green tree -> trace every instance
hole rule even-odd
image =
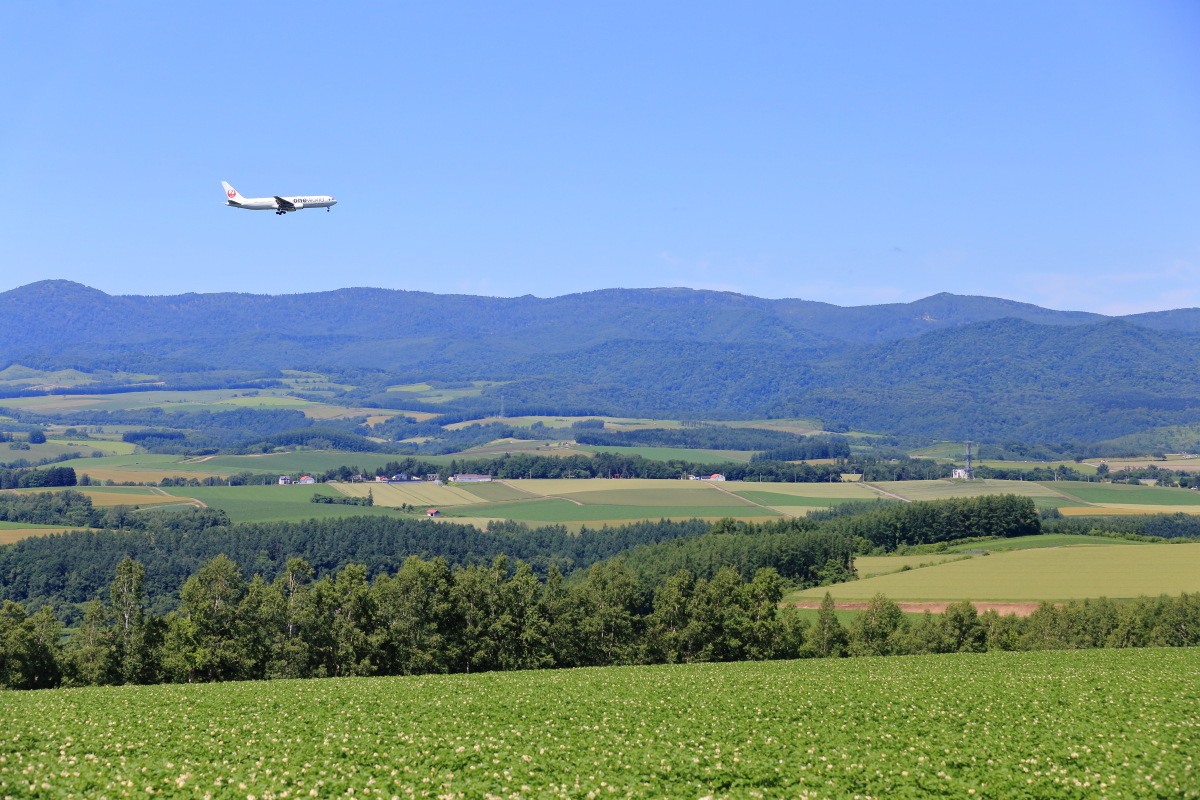
[[[314,572],[310,564],[301,558],[291,558],[264,598],[260,613],[274,633],[270,658],[267,668],[268,676],[278,678],[302,678],[314,675],[312,648],[309,641],[315,634],[316,619],[313,604],[311,580]]]
[[[807,633],[805,645],[805,655],[813,657],[840,657],[847,654],[848,635],[845,629],[837,618],[833,599],[830,593],[826,592],[819,608],[817,618]]]
[[[456,661],[451,642],[457,628],[452,593],[452,576],[446,561],[440,558],[427,561],[411,555],[393,577],[384,575],[377,578],[372,588],[378,621],[378,626],[372,640],[377,652],[381,673],[410,675],[448,672]]]
[[[374,605],[367,579],[366,566],[359,564],[349,564],[338,573],[333,581],[325,579],[317,583],[317,606],[323,619],[319,624],[327,627],[323,657],[325,673],[330,676],[360,676],[373,674],[375,670],[370,643],[374,625]]]
[[[157,673],[157,655],[155,638],[147,627],[144,608],[145,597],[144,580],[145,571],[143,565],[127,555],[116,567],[114,579],[110,587],[110,595],[115,623],[115,643],[120,681],[126,683],[146,683],[154,680]]]
[[[191,652],[174,654],[175,663],[184,668],[188,680],[231,680],[243,677],[243,660],[239,642],[238,610],[245,588],[245,582],[237,565],[222,553],[205,564],[186,581],[181,591],[180,616],[190,624],[172,626],[169,642],[175,647],[187,647]]]
[[[635,575],[622,558],[592,564],[583,583],[573,593],[579,610],[578,630],[580,649],[578,655],[581,665],[612,665],[633,663],[636,659],[637,612],[640,602]]]
[[[948,606],[942,616],[943,625],[946,635],[948,649],[953,652],[982,652],[986,650],[986,632],[979,620],[978,611],[970,601],[965,600]]]
[[[19,689],[51,688],[59,684],[61,677],[58,654],[61,626],[49,607],[44,607],[31,616],[27,615],[23,604],[5,600],[0,609],[0,687]]]
[[[684,638],[691,619],[691,606],[696,583],[690,570],[682,569],[655,588],[651,614],[647,621],[644,658],[648,663],[675,663],[693,660]]]
[[[120,661],[116,632],[112,624],[111,615],[98,598],[93,598],[87,605],[81,622],[70,635],[64,651],[64,669],[69,684],[83,686],[107,685],[120,681]]]
[[[851,641],[850,650],[853,655],[864,656],[877,656],[890,655],[896,652],[900,646],[900,642],[908,628],[907,618],[897,604],[881,594],[877,594],[868,601],[866,609],[856,617],[851,627],[850,637]]]
[[[512,634],[500,643],[500,669],[536,669],[549,666],[554,662],[549,649],[550,624],[543,598],[542,586],[528,564],[519,561],[515,574],[502,584],[500,601],[505,615],[510,621]]]

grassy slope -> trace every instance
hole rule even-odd
[[[195,498],[211,507],[224,510],[232,522],[299,521],[316,518],[333,518],[363,515],[394,516],[398,513],[393,509],[376,506],[371,507],[312,503],[310,499],[313,494],[337,495],[332,488],[322,485],[298,486],[248,486],[232,487],[170,488],[165,491],[178,498]]]
[[[539,671],[469,675],[108,688],[8,693],[0,707],[0,794],[66,797],[164,794],[189,797],[400,796],[577,798],[598,796],[645,797],[1090,797],[1110,783],[1124,796],[1195,798],[1195,731],[1200,720],[1200,662],[1191,651],[1163,649],[1012,653]]]
[[[836,600],[864,600],[880,592],[897,601],[975,600],[980,601],[1031,601],[1076,599],[1102,597],[1118,598],[1200,591],[1200,543],[1135,547],[1065,547],[1017,550],[929,567],[804,591],[792,597],[820,598],[828,590]]]

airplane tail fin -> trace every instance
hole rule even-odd
[[[238,193],[228,182],[223,181],[221,182],[228,200],[239,203],[246,199]]]

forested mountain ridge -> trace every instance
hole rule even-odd
[[[188,294],[171,296],[113,296],[68,280],[42,281],[0,293],[0,358],[16,359],[54,347],[73,346],[86,342],[160,347],[165,343],[264,335],[318,343],[397,340],[448,343],[463,337],[487,337],[491,343],[514,347],[512,352],[529,354],[588,346],[617,338],[656,341],[763,342],[812,347],[842,341],[873,343],[913,337],[934,330],[1003,318],[1019,318],[1036,324],[1079,325],[1111,319],[1096,313],[1051,310],[1009,300],[942,293],[910,303],[847,307],[796,299],[771,300],[724,292],[683,289],[608,289],[553,298],[444,295],[412,291],[358,288],[303,294],[257,295],[237,293]],[[1143,327],[1200,332],[1200,309],[1182,309],[1129,316],[1126,320]]]
[[[941,294],[911,303],[851,308],[800,300],[768,300],[729,293],[678,289],[613,289],[553,298],[492,298],[374,289],[352,289],[297,295],[192,294],[169,297],[114,297],[69,281],[43,281],[0,294],[0,362],[48,368],[117,369],[156,374],[238,369],[266,374],[284,368],[370,371],[376,388],[361,388],[345,399],[356,404],[409,408],[414,401],[381,390],[388,379],[503,381],[482,395],[427,408],[469,419],[494,413],[502,390],[510,413],[569,413],[711,418],[798,417],[822,420],[826,427],[961,438],[1016,437],[1029,441],[1104,440],[1162,426],[1200,423],[1200,310],[1186,309],[1114,318],[1089,313],[1055,311],[1006,300]]]

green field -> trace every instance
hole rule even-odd
[[[731,462],[748,463],[755,451],[694,449],[642,446],[636,447],[575,445],[570,450],[586,453],[611,453],[626,456],[640,456],[648,460],[669,461],[685,461],[700,464],[717,464]]]
[[[819,508],[827,508],[849,502],[865,500],[869,498],[816,497],[787,494],[765,491],[740,489],[734,492],[739,496],[764,505],[792,507],[801,506]]]
[[[90,410],[125,410],[145,408],[162,408],[166,410],[192,410],[203,408],[227,409],[250,406],[302,408],[309,405],[321,405],[291,397],[288,389],[260,389],[255,397],[244,397],[248,389],[214,389],[182,391],[151,391],[90,395],[83,392],[73,395],[54,395],[5,399],[4,405],[16,408],[48,412]]]
[[[326,485],[294,486],[279,486],[187,487],[171,487],[164,490],[176,498],[194,498],[213,508],[224,510],[232,522],[299,521],[316,518],[322,519],[363,515],[396,516],[398,512],[394,509],[378,506],[360,506],[312,503],[310,497],[315,494],[337,495],[337,491]]]
[[[942,499],[954,497],[971,497],[994,494],[1013,494],[1038,498],[1053,498],[1062,499],[1061,495],[1041,483],[1026,481],[988,480],[964,481],[940,480],[920,480],[916,481],[891,481],[875,482],[871,484],[891,493],[912,501]]]
[[[1200,506],[1200,492],[1186,489],[1166,488],[1146,485],[1100,484],[1084,482],[1058,482],[1051,485],[1060,491],[1088,503],[1122,505],[1175,506]]]
[[[949,545],[947,551],[958,552],[974,552],[984,550],[995,552],[1013,550],[1043,548],[1053,548],[1069,546],[1103,546],[1114,545],[1123,546],[1128,545],[1141,546],[1149,543],[1109,537],[1069,534],[1044,534],[963,544]]]
[[[442,513],[447,516],[480,517],[535,522],[563,523],[568,522],[620,522],[644,520],[706,518],[716,519],[726,517],[758,519],[779,516],[771,510],[751,505],[731,506],[718,506],[616,505],[579,505],[564,499],[542,499],[452,507]]]
[[[860,578],[897,572],[906,567],[913,569],[942,563],[963,557],[959,553],[952,554],[942,553],[940,554],[911,555],[869,556],[856,556],[854,560],[854,566]]]
[[[896,601],[1022,601],[1061,600],[1106,597],[1116,599],[1200,591],[1200,543],[1134,547],[1101,546],[1089,547],[1056,547],[1007,551],[929,567],[804,591],[791,595],[790,599],[822,597],[827,589],[836,600],[866,600],[879,592]]]
[[[537,671],[448,676],[342,679],[9,692],[0,706],[0,794],[15,797],[234,797],[653,798],[984,798],[1200,797],[1195,735],[1200,723],[1200,661],[1192,650],[1150,649],[1010,653]]]
[[[1054,469],[1061,466],[1066,467],[1078,473],[1086,475],[1097,475],[1096,465],[1083,462],[1076,462],[1072,460],[1065,460],[1045,462],[1029,461],[983,460],[975,460],[974,465],[979,466],[988,466],[996,469],[1021,471],[1025,472],[1037,469]]]
[[[85,462],[71,462],[79,473],[98,470],[130,472],[129,480],[150,480],[138,476],[137,473],[152,473],[232,475],[241,472],[278,475],[304,473],[319,473],[347,464],[371,472],[403,457],[395,455],[341,451],[295,451],[262,455],[234,455],[203,457],[185,457],[173,455],[138,454],[89,459]]]
[[[0,530],[24,530],[28,529],[35,530],[63,530],[63,525],[55,525],[35,524],[22,522],[0,521]]]
[[[0,462],[10,462],[22,459],[33,463],[67,456],[74,457],[61,465],[79,468],[90,463],[93,453],[99,453],[103,456],[129,454],[134,451],[135,445],[126,442],[101,439],[90,439],[51,437],[45,443],[28,445],[28,449],[16,449],[13,445],[19,443],[0,443]],[[79,459],[89,459],[84,462]]]

